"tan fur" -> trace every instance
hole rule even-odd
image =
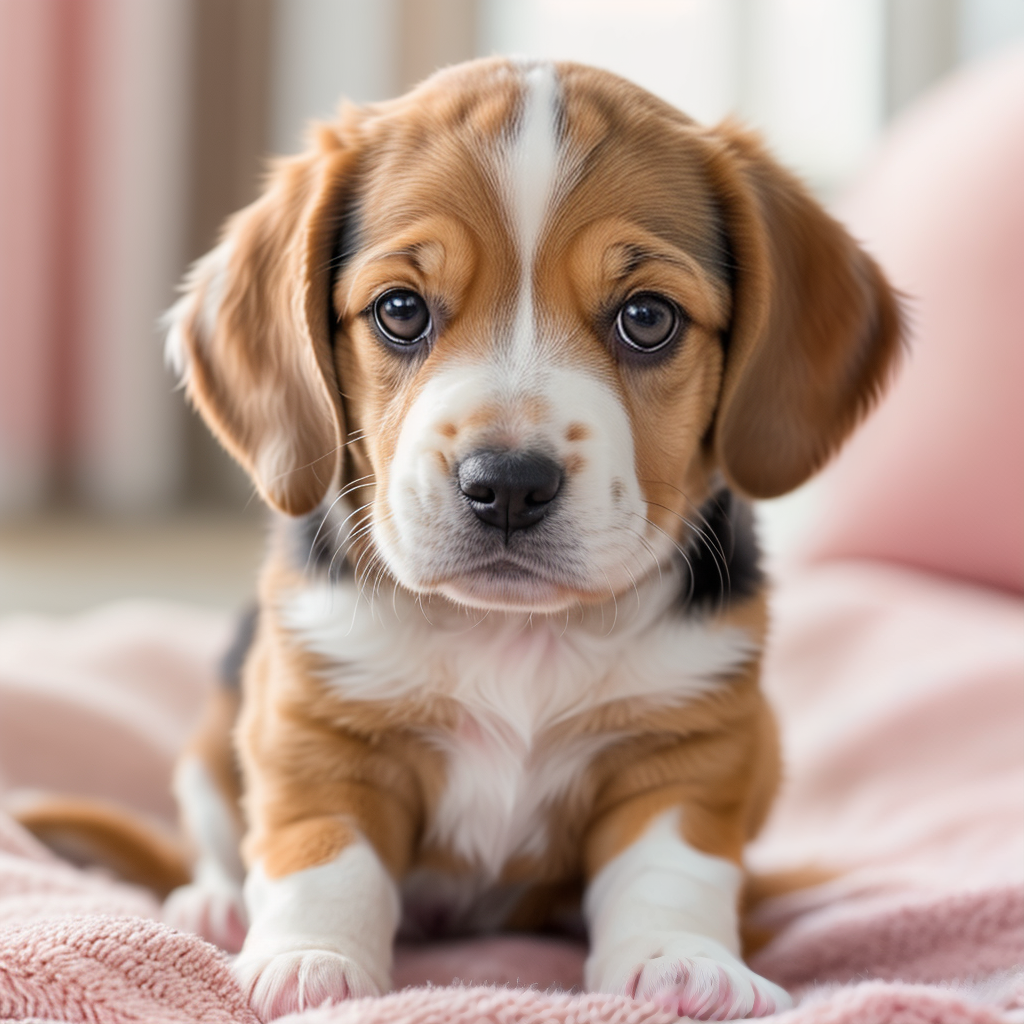
[[[876,266],[750,135],[729,124],[707,129],[621,79],[576,65],[559,65],[569,154],[582,171],[547,226],[533,272],[537,304],[562,341],[550,359],[587,366],[619,396],[630,420],[648,520],[678,543],[690,540],[689,520],[721,475],[748,497],[774,496],[803,482],[843,439],[883,385],[899,344],[895,302]],[[430,375],[497,345],[494,324],[509,322],[521,267],[488,162],[521,101],[518,80],[506,61],[494,60],[448,70],[401,100],[344,114],[320,132],[309,153],[278,168],[265,196],[227,226],[232,252],[225,300],[212,336],[205,336],[197,314],[186,326],[191,398],[272,504],[291,514],[308,511],[340,480],[360,481],[351,500],[387,530],[389,469],[403,421]],[[450,698],[347,702],[322,684],[325,667],[281,624],[281,602],[303,582],[283,552],[273,550],[262,575],[260,629],[247,664],[236,740],[244,780],[245,858],[275,877],[328,861],[359,834],[369,839],[396,880],[417,866],[469,870],[452,851],[423,841],[446,782],[443,755],[423,738],[425,730],[457,730],[461,711]],[[624,699],[560,724],[535,740],[540,746],[613,730],[627,737],[596,754],[571,796],[548,810],[549,842],[543,857],[510,860],[501,879],[535,883],[512,920],[536,924],[556,902],[551,893],[571,893],[635,840],[657,813],[680,807],[682,835],[693,848],[736,862],[766,814],[779,777],[778,743],[755,661],[711,695],[678,707]],[[639,290],[666,293],[685,311],[685,339],[672,359],[641,369],[612,351],[610,312]],[[435,303],[444,340],[423,362],[395,360],[374,337],[365,316],[376,297],[391,287],[412,287]],[[329,291],[333,233],[350,205],[359,207],[359,245]],[[759,643],[766,633],[764,593],[721,612]],[[441,426],[443,437],[485,436],[496,414],[484,406]],[[357,573],[376,561],[367,533],[351,550]],[[572,593],[581,606],[607,601],[607,593]],[[222,744],[207,744],[225,780]],[[573,423],[567,440],[585,441],[586,426]],[[523,418],[543,417],[546,410],[523,405]],[[585,464],[569,458],[568,478]]]
[[[755,135],[728,124],[719,127],[717,145],[707,155],[709,171],[717,178],[741,273],[735,287],[736,309],[730,338],[733,349],[716,427],[716,440],[724,471],[742,492],[761,498],[773,497],[797,487],[829,457],[881,392],[898,356],[900,337],[898,306],[879,268],[821,208],[789,173],[773,163]]]
[[[187,859],[180,845],[156,826],[116,806],[95,799],[55,797],[39,799],[17,809],[14,815],[20,824],[51,849],[66,859],[83,866],[103,866],[127,881],[148,887],[162,897],[189,880]]]
[[[188,395],[225,446],[252,475],[266,500],[284,511],[299,515],[316,505],[334,477],[344,428],[331,361],[327,324],[323,315],[331,254],[330,213],[341,201],[346,177],[355,160],[354,150],[343,147],[330,131],[322,131],[312,153],[280,164],[264,197],[229,221],[226,233],[232,244],[225,291],[212,334],[204,329],[197,312],[185,327]],[[195,283],[200,305],[212,283],[201,279]],[[260,323],[259,333],[252,332],[252,323]]]
[[[325,667],[297,646],[272,620],[258,639],[249,664],[246,699],[238,736],[247,779],[249,832],[244,851],[250,864],[261,857],[270,876],[327,862],[353,837],[342,823],[350,823],[371,840],[396,879],[415,867],[469,868],[445,850],[415,845],[444,788],[442,755],[419,739],[425,729],[456,728],[461,714],[455,701],[439,697],[426,701],[346,702],[318,684]],[[538,739],[538,744],[563,744],[580,735],[629,730],[633,736],[597,757],[569,803],[556,803],[548,813],[549,841],[544,861],[515,859],[507,864],[501,880],[566,885],[591,876],[642,832],[651,817],[670,806],[683,807],[683,837],[697,849],[740,862],[742,847],[762,823],[778,780],[778,751],[772,715],[757,685],[757,665],[752,663],[747,673],[713,696],[672,710],[638,701],[619,701],[563,724]],[[754,639],[764,637],[766,607],[762,597],[727,610],[722,621],[746,628]],[[291,570],[270,562],[263,585],[271,593],[289,590]]]

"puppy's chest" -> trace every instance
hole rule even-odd
[[[422,620],[392,621],[344,608],[342,587],[328,595],[311,588],[292,599],[285,618],[303,645],[326,660],[325,685],[345,702],[391,702],[413,708],[439,702],[452,711],[442,725],[428,716],[408,724],[424,745],[440,755],[444,768],[439,788],[433,785],[423,843],[426,851],[442,851],[486,879],[496,880],[511,861],[565,860],[564,845],[582,825],[599,755],[630,736],[627,715],[612,728],[602,725],[600,711],[631,700],[641,707],[676,706],[710,693],[751,656],[752,644],[746,632],[726,625],[661,618],[602,634],[566,629],[564,625],[518,621],[485,622],[462,629],[441,629]]]
[[[448,852],[458,860],[474,866],[487,877],[498,878],[509,861],[527,858],[540,868],[544,861],[554,859],[564,868],[567,859],[565,845],[574,831],[574,816],[567,809],[586,807],[593,787],[595,761],[602,752],[623,739],[622,731],[574,731],[572,718],[561,727],[548,726],[503,713],[503,709],[461,705],[456,729],[423,729],[425,741],[443,753],[445,768],[443,784],[429,815],[424,847]]]

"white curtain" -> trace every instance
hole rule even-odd
[[[734,113],[763,130],[777,155],[824,193],[831,193],[860,161],[881,126],[884,114],[885,0],[483,0],[483,51],[572,59],[603,66],[640,84],[707,124]]]

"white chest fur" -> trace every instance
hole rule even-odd
[[[326,659],[331,668],[325,682],[347,701],[379,701],[437,694],[456,700],[464,712],[457,730],[424,733],[447,757],[447,782],[426,837],[453,850],[493,879],[512,855],[543,853],[547,842],[543,812],[578,783],[595,754],[622,737],[604,732],[551,743],[553,728],[610,702],[634,697],[665,705],[679,705],[710,692],[756,653],[756,644],[744,630],[705,619],[683,617],[668,610],[679,581],[666,577],[649,581],[603,625],[600,616],[590,612],[581,623],[565,617],[530,617],[490,613],[484,616],[420,606],[408,596],[370,603],[351,582],[316,583],[292,594],[282,608],[282,619],[305,647]]]

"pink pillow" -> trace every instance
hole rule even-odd
[[[863,557],[903,563],[1019,592],[1024,591],[1024,49],[1015,48],[994,61],[951,79],[898,123],[863,181],[838,214],[877,257],[905,297],[910,354],[891,394],[822,480],[825,514],[812,554],[819,557]]]

